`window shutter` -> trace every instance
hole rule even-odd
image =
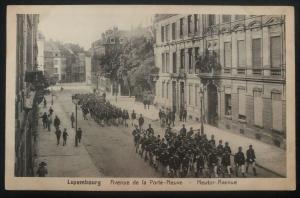
[[[283,130],[282,125],[282,105],[281,94],[279,93],[272,93],[272,115],[273,129],[280,131],[282,131]]]
[[[241,115],[245,116],[246,114],[246,100],[245,91],[243,90],[239,90],[239,95],[238,93],[239,97],[238,99],[239,101],[239,115]]]
[[[280,67],[281,65],[281,41],[280,36],[275,36],[277,37],[271,37],[271,66],[274,67]]]
[[[253,67],[261,67],[262,63],[261,50],[261,39],[259,38],[257,39],[253,39],[252,42],[252,61]]]
[[[258,126],[263,126],[263,101],[261,96],[261,92],[255,91],[254,94],[254,124]]]

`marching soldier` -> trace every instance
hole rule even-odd
[[[80,128],[79,127],[76,133],[77,139],[79,143],[81,142],[82,134],[82,129]]]
[[[245,177],[245,157],[243,151],[242,153],[242,148],[241,145],[238,149],[238,151],[235,155],[234,157],[234,161],[236,165],[236,175],[238,178],[238,173],[241,172],[243,177]]]
[[[141,113],[140,116],[138,120],[140,130],[142,130],[142,127],[144,123],[144,119]]]
[[[57,145],[59,145],[60,141],[61,134],[61,130],[59,129],[59,125],[56,129],[55,133],[56,135],[57,141]]]
[[[249,145],[249,149],[246,151],[246,155],[247,159],[246,158],[247,164],[246,169],[246,173],[248,173],[248,169],[250,165],[251,166],[253,171],[254,176],[257,176],[257,174],[255,166],[255,159],[256,159],[254,150],[252,146],[253,145]]]

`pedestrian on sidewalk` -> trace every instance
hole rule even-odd
[[[236,166],[236,171],[235,169],[236,175],[237,178],[239,176],[239,172],[241,172],[243,177],[245,177],[245,156],[243,152],[242,153],[242,148],[241,146],[238,148],[238,152],[235,154],[234,158],[234,162]]]
[[[68,133],[67,134],[67,129],[65,128],[63,132],[63,146],[65,146],[67,141]]]
[[[141,113],[140,116],[138,120],[140,130],[142,130],[142,127],[144,123],[144,119]]]
[[[144,107],[145,110],[146,108],[147,102],[145,98],[143,101]]]
[[[249,148],[246,152],[246,158],[247,156],[246,160],[247,164],[246,169],[246,173],[248,173],[248,169],[250,165],[251,166],[253,171],[254,176],[257,176],[256,168],[255,166],[255,162],[256,158],[254,149],[253,149],[252,145],[249,145]]]
[[[82,134],[82,129],[80,128],[79,127],[76,133],[77,139],[79,143],[81,142]]]
[[[163,113],[161,109],[159,109],[159,116],[158,114],[160,122],[161,124],[162,122],[162,115]]]
[[[187,115],[187,111],[185,107],[183,110],[183,115],[182,116],[183,122],[186,122]]]
[[[179,114],[179,120],[182,121],[183,121],[183,108],[181,106]]]
[[[51,114],[52,116],[52,114],[54,110],[53,111],[52,106],[50,106],[49,110],[49,114]]]
[[[46,112],[43,112],[45,113],[41,116],[43,124],[43,128],[46,129],[48,124],[48,117]]]
[[[55,128],[59,128],[61,122],[57,115],[56,115],[54,120],[54,124]]]
[[[58,128],[60,127],[57,127],[55,132],[57,140],[57,145],[59,145],[60,141],[61,133],[62,133],[60,129]]]
[[[136,118],[136,114],[134,110],[133,109],[131,116],[131,124],[132,126],[136,123],[134,123]]]
[[[52,117],[52,114],[49,113],[48,116],[48,124],[47,125],[49,133],[51,131],[52,119],[53,121]]]
[[[70,118],[71,122],[72,129],[73,127],[74,129],[74,125],[75,119],[73,111]]]
[[[45,177],[48,173],[46,166],[47,164],[45,162],[41,162],[39,165],[39,167],[36,173],[38,176],[39,177]]]
[[[45,98],[44,98],[43,102],[44,104],[44,108],[48,107],[47,106],[47,102]]]
[[[174,128],[175,125],[175,118],[176,118],[175,114],[175,110],[174,109],[171,113],[171,124],[172,122]]]

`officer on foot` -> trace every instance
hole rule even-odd
[[[77,138],[77,139],[80,144],[81,141],[82,133],[82,129],[80,128],[79,127],[76,134]]]

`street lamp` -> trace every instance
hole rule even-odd
[[[78,144],[77,129],[77,107],[79,100],[75,95],[72,95],[72,101],[75,105],[75,145],[77,148]]]
[[[201,133],[204,133],[203,118],[203,102],[204,92],[202,88],[200,88],[200,92],[198,93],[202,94],[200,96],[201,101],[200,99],[200,106],[201,110],[200,108],[201,118]]]
[[[51,104],[53,107],[53,87],[51,87]]]

